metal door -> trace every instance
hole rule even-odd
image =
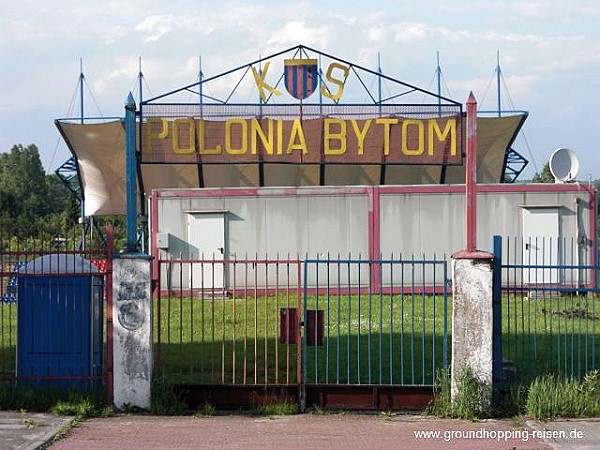
[[[523,273],[523,279],[526,284],[555,284],[559,282],[559,272],[556,268],[560,261],[559,248],[560,237],[559,220],[559,209],[554,207],[523,208],[523,263],[525,267]],[[540,266],[554,266],[554,268],[544,268]]]
[[[188,214],[188,224],[189,260],[203,260],[194,265],[189,274],[190,287],[196,289],[223,289],[225,285],[224,259],[226,252],[226,217],[225,212],[196,212]]]

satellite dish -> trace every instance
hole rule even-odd
[[[573,181],[577,175],[579,170],[579,162],[575,153],[571,150],[567,148],[557,148],[550,157],[549,164],[550,170],[555,179],[555,183],[563,183]]]

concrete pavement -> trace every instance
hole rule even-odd
[[[62,429],[70,424],[73,419],[72,417],[61,417],[49,414],[8,411],[0,411],[0,449],[5,450],[32,450],[40,448],[52,440]]]
[[[327,449],[469,449],[523,449],[586,450],[600,448],[600,419],[578,420],[558,420],[549,422],[504,420],[490,420],[474,422],[416,415],[335,413],[268,417],[221,413],[208,417],[183,416],[167,417],[144,415],[118,415],[109,418],[91,419],[77,425],[63,438],[51,444],[51,438],[73,419],[44,414],[35,414],[15,412],[0,412],[0,450],[35,450],[43,448],[58,450],[175,449],[179,450],[198,449],[282,449],[288,450]]]

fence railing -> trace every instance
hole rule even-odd
[[[341,259],[234,259],[160,260],[155,301],[156,370],[179,384],[259,385],[270,384],[346,384],[433,385],[436,370],[448,366],[449,311],[447,262],[443,260],[424,258],[379,260]]]
[[[297,282],[301,268],[300,260],[289,259],[247,259],[213,260],[161,260],[157,293],[155,301],[156,370],[177,383],[251,385],[299,383],[300,328],[299,315],[301,304],[300,286]],[[177,274],[178,280],[166,286],[161,278],[170,272]]]
[[[502,283],[501,296],[502,352],[506,377],[527,381],[539,374],[552,373],[579,379],[592,370],[600,368],[600,289],[597,284],[599,268],[586,246],[579,242],[547,239],[530,240],[514,239],[502,239],[496,237],[501,259]]]
[[[36,238],[23,243],[12,240],[3,240],[0,252],[0,381],[15,382],[21,386],[79,387],[84,388],[105,386],[110,394],[111,388],[112,356],[108,338],[112,285],[111,270],[113,233],[108,229],[106,247],[88,245],[84,248],[75,248],[77,240]]]
[[[433,385],[437,370],[448,366],[449,314],[451,307],[448,296],[448,274],[446,261],[437,259],[410,258],[406,259],[372,260],[350,259],[309,259],[304,262],[304,278],[315,280],[315,285],[304,284],[304,338],[303,368],[304,382],[308,384],[326,384]]]

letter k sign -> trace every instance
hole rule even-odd
[[[256,70],[254,66],[251,67],[260,96],[263,102],[267,102],[267,97],[264,91],[265,89],[273,95],[279,96],[282,93],[272,87],[268,85],[265,81],[266,76],[270,65],[270,61],[265,63],[264,69],[260,73]]]

